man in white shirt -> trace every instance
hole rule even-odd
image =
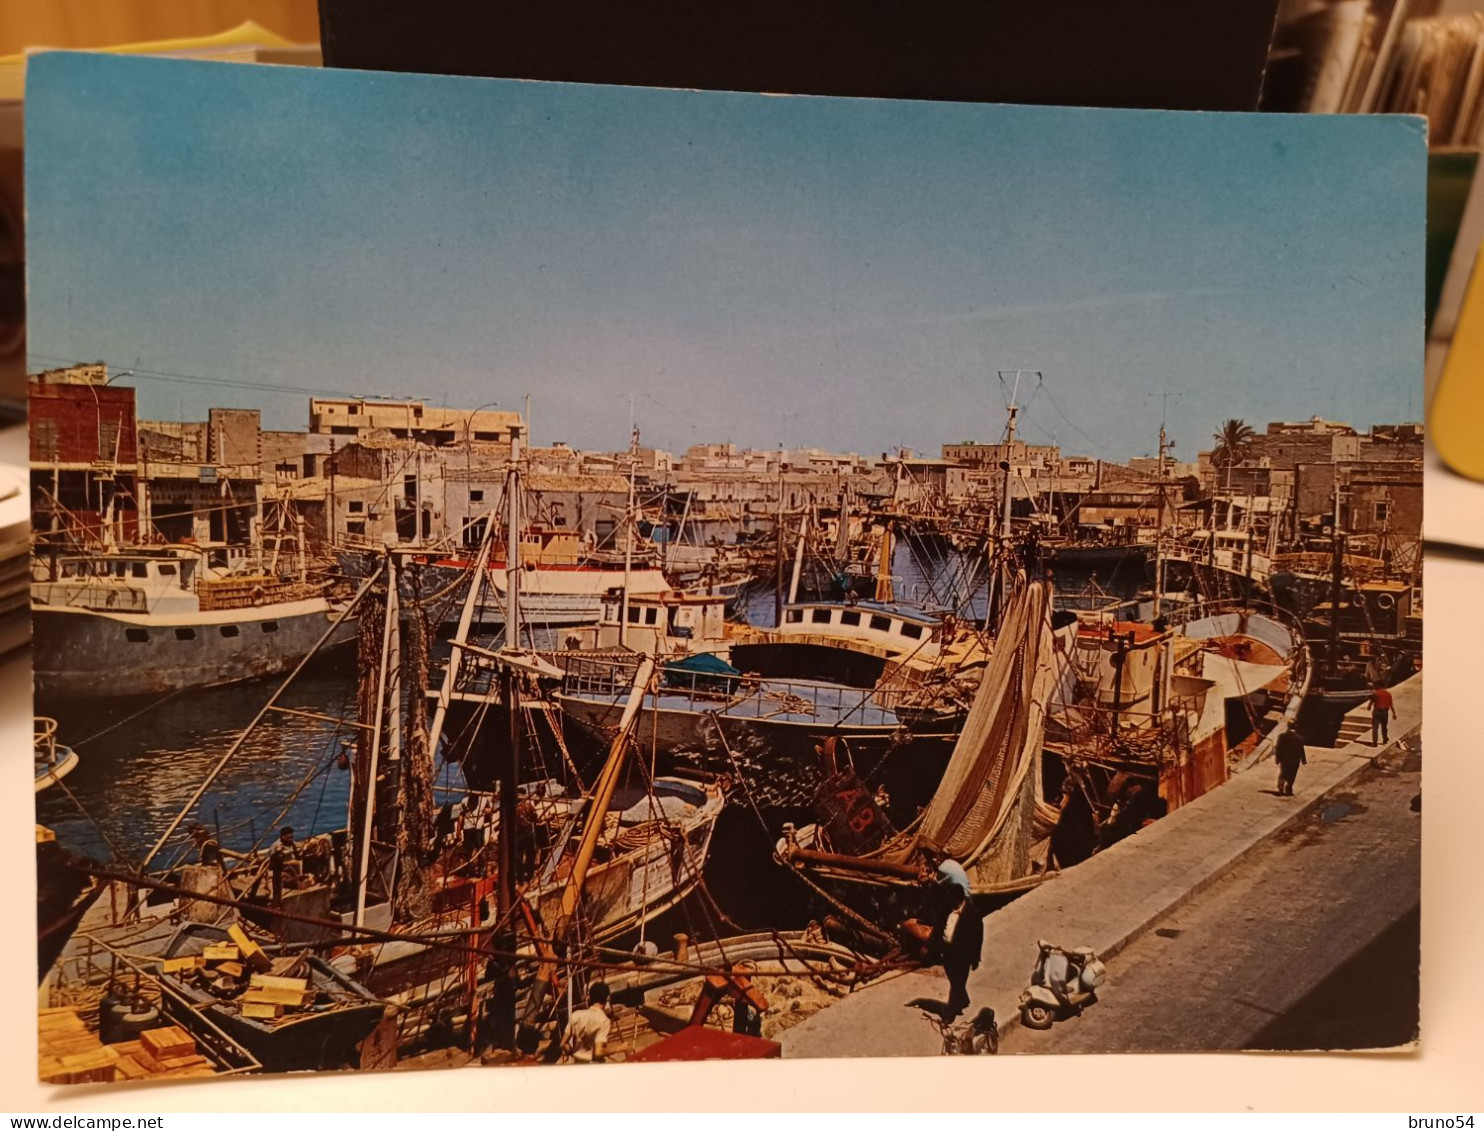
[[[562,1042],[563,1051],[574,1063],[590,1063],[604,1058],[608,1051],[606,1045],[612,1023],[609,1011],[610,990],[606,983],[596,982],[589,989],[588,1006],[571,1014]]]

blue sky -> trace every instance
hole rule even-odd
[[[997,370],[1040,369],[1022,385],[1022,437],[1112,459],[1153,452],[1163,411],[1180,458],[1192,459],[1223,419],[1339,418],[1363,426],[1420,414],[1425,143],[1421,120],[1136,112],[699,93],[48,53],[31,61],[26,101],[31,368],[93,358],[136,371],[143,416],[200,419],[211,405],[262,407],[266,427],[303,428],[308,401],[286,387],[518,409],[531,393],[535,441],[612,449],[627,444],[630,396],[644,442],[678,451],[702,441],[879,452],[1000,435],[1007,396]]]

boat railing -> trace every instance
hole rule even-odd
[[[58,727],[57,720],[43,716],[34,716],[33,743],[35,765],[38,769],[54,767],[58,761],[56,736]]]
[[[672,671],[664,673],[660,692],[668,706],[698,712],[726,710],[740,702],[756,698],[767,714],[814,715],[825,719],[848,721],[869,704],[889,711],[911,699],[912,689],[894,688],[877,689],[783,679],[764,679],[754,676]],[[567,654],[562,692],[575,697],[620,699],[629,693],[639,660],[638,656],[596,656]]]
[[[1074,744],[1082,744],[1095,737],[1110,737],[1115,739],[1114,747],[1135,760],[1157,762],[1190,745],[1190,719],[1199,706],[1197,697],[1172,696],[1168,705],[1158,713],[1145,709],[1115,708],[1085,703],[1049,703],[1049,716],[1053,724],[1047,734],[1059,731]]]

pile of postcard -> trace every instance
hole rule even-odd
[[[25,643],[29,638],[29,506],[26,488],[26,473],[22,468],[0,467],[0,652],[7,652]]]
[[[1416,5],[1399,0],[1384,19],[1368,0],[1334,0],[1281,27],[1274,38],[1270,76],[1274,83],[1265,106],[1280,98],[1291,104],[1279,108],[1317,113],[1384,113],[1423,114],[1429,119],[1429,135],[1432,146],[1476,146],[1484,123],[1484,13],[1474,11],[1435,15],[1415,11]],[[1288,96],[1279,95],[1283,72],[1296,69],[1303,77],[1291,79]]]

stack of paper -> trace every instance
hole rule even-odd
[[[0,652],[8,651],[25,643],[29,638],[29,504],[25,487],[26,473],[23,469],[0,466]]]

